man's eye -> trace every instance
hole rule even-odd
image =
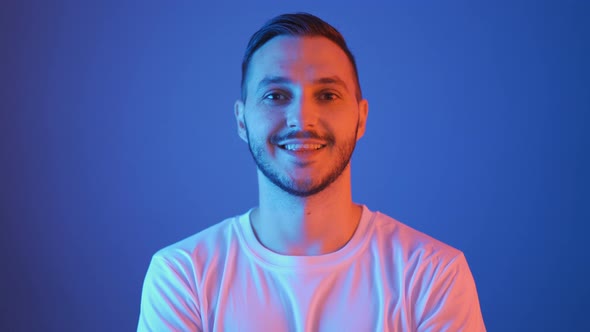
[[[287,96],[281,93],[276,93],[270,93],[265,96],[264,99],[276,101],[283,101],[287,99]]]
[[[332,100],[336,100],[338,97],[335,93],[327,92],[323,93],[322,92],[319,96],[319,99],[324,100],[330,101]]]

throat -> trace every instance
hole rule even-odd
[[[353,212],[339,218],[325,217],[323,213],[315,213],[309,211],[300,213],[298,218],[293,218],[293,213],[290,218],[270,218],[256,208],[251,215],[251,223],[255,236],[262,245],[275,253],[292,256],[314,256],[326,254],[337,251],[346,245],[354,234],[359,224],[362,207],[354,205]]]

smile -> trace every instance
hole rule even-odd
[[[286,150],[291,151],[301,151],[318,150],[324,147],[325,146],[324,144],[308,143],[290,143],[288,144],[280,144],[279,147]]]

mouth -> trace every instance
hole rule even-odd
[[[326,146],[326,144],[314,143],[287,143],[285,144],[278,144],[278,146],[282,149],[287,151],[298,152],[303,152],[320,150]]]

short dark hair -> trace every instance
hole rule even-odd
[[[257,50],[270,40],[275,37],[283,35],[301,37],[314,37],[318,36],[327,38],[339,46],[348,58],[353,68],[356,82],[356,97],[358,100],[362,99],[362,94],[359,81],[358,72],[354,56],[349,49],[344,38],[340,32],[328,23],[317,17],[309,13],[299,12],[301,13],[283,14],[275,17],[266,22],[258,31],[253,34],[248,43],[242,62],[242,71],[241,86],[242,100],[246,100],[246,88],[245,83],[251,59],[256,50]]]

